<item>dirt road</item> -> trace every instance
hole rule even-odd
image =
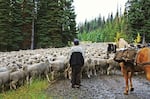
[[[144,75],[140,75],[136,76],[133,77],[133,82],[134,90],[133,92],[129,92],[129,95],[124,95],[123,92],[125,83],[124,82],[123,76],[120,74],[116,75],[109,75],[111,76],[105,75],[98,75],[97,77],[93,77],[89,79],[87,78],[83,78],[82,81],[82,85],[80,89],[75,89],[71,88],[70,80],[60,80],[55,83],[46,90],[46,92],[47,96],[52,98],[53,99],[150,99],[150,82],[145,79]]]

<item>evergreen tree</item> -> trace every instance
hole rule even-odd
[[[77,37],[76,24],[75,18],[76,18],[74,7],[72,6],[73,0],[64,0],[66,1],[65,5],[64,9],[65,7],[64,12],[64,19],[66,22],[65,26],[63,27],[65,27],[63,31],[63,36],[61,37],[65,38],[65,39],[64,43],[67,44],[67,41],[71,41],[75,38]]]
[[[40,0],[42,1],[38,1],[37,17],[36,26],[37,38],[36,42],[37,40],[36,44],[38,48],[41,47],[46,47],[46,45],[49,46],[49,45],[51,41],[51,40],[47,33],[48,24],[51,22],[47,21],[47,17],[46,14],[47,16],[48,4],[48,0]]]
[[[132,33],[134,38],[135,38],[138,32],[143,35],[143,44],[145,41],[145,34],[146,36],[147,34],[146,39],[148,43],[150,40],[149,41],[150,34],[149,36],[150,30],[150,17],[149,19],[150,13],[149,14],[150,10],[149,8],[150,4],[150,0],[129,0],[127,4],[127,5],[126,9],[128,9],[127,12],[128,24],[128,28],[130,28],[131,32]]]
[[[76,35],[76,30],[75,15],[74,10],[72,6],[72,0],[45,0],[43,1],[41,0],[38,5],[39,5],[39,8],[37,18],[38,22],[37,23],[37,27],[38,41],[37,43],[38,47],[48,47],[50,46],[55,47],[59,47],[64,46],[68,44],[68,41],[72,40]]]
[[[48,47],[50,46],[55,47],[59,46],[56,44],[62,44],[62,43],[61,39],[62,40],[60,35],[61,27],[59,23],[59,22],[61,15],[59,15],[59,11],[60,11],[58,6],[58,2],[57,0],[53,1],[55,0],[47,0],[43,1],[40,1],[38,14],[37,17],[38,22],[37,23],[38,42],[38,47]]]
[[[8,0],[0,0],[0,50],[3,51],[7,51],[8,50],[11,43],[11,41],[10,38],[11,40],[10,34],[11,36],[10,29],[11,25],[10,24],[10,1]]]
[[[21,49],[21,45],[23,41],[23,37],[22,33],[21,29],[22,31],[23,20],[22,15],[22,11],[21,4],[23,3],[19,2],[15,1],[17,0],[13,0],[11,1],[11,5],[10,20],[10,26],[11,24],[10,30],[11,36],[10,34],[11,39],[9,40],[11,40],[10,47],[12,47],[8,49],[13,50],[17,50]]]
[[[31,41],[32,29],[32,21],[33,17],[34,13],[33,15],[34,4],[34,0],[23,0],[22,7],[22,15],[23,23],[21,32],[22,32],[23,37],[23,41],[21,45],[22,45],[21,48],[24,49],[30,49],[31,45]]]
[[[65,46],[69,43],[67,42],[73,40],[76,36],[76,26],[75,17],[76,17],[73,6],[72,7],[73,0],[0,0],[0,50],[2,51],[15,50],[24,49],[28,49],[36,47],[38,48],[43,47],[60,47]],[[39,3],[37,7],[35,3]]]

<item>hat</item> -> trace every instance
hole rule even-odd
[[[79,40],[78,39],[74,39],[74,45],[79,45]]]

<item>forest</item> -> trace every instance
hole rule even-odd
[[[73,0],[0,0],[0,47],[0,51],[8,51],[24,49],[34,49],[38,48],[57,47],[62,47],[68,45],[68,41],[72,41],[72,39],[76,37],[76,26],[75,17],[76,17],[73,6],[72,5]]]
[[[86,19],[84,23],[77,24],[75,20],[76,16],[74,6],[71,4],[75,1],[71,0],[0,0],[0,51],[9,51],[25,49],[35,49],[40,48],[57,47],[61,47],[68,46],[74,38],[78,38],[82,41],[103,42],[115,42],[118,38],[122,37],[126,39],[130,43],[136,42],[139,43],[146,43],[150,42],[150,17],[149,19],[150,14],[150,10],[149,8],[150,4],[150,0],[129,0],[126,2],[124,14],[120,14],[122,9],[116,8],[117,12],[114,17],[112,13],[108,14],[108,18],[103,17],[100,15],[89,22]],[[137,36],[141,36],[141,40],[137,42]]]
[[[85,19],[85,22],[78,25],[78,36],[80,39],[80,40],[96,42],[113,42],[117,41],[118,38],[122,37],[126,39],[129,43],[149,43],[150,41],[150,17],[149,19],[150,14],[150,10],[149,8],[150,4],[150,0],[128,0],[125,5],[125,10],[123,14],[120,14],[122,9],[117,9],[116,8],[117,12],[114,17],[113,14],[114,13],[108,14],[108,18],[106,19],[100,15],[94,19],[90,21],[86,21]],[[137,42],[137,37],[140,37],[141,39],[141,40]]]

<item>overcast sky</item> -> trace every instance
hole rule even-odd
[[[73,4],[75,8],[76,16],[77,14],[76,20],[77,24],[81,22],[83,22],[87,19],[88,20],[94,19],[94,18],[99,16],[100,14],[102,18],[104,16],[106,19],[109,13],[110,14],[112,11],[114,15],[115,13],[116,15],[117,7],[120,9],[121,7],[122,11],[120,12],[123,12],[125,7],[125,2],[126,4],[127,0],[74,0],[74,3]]]

